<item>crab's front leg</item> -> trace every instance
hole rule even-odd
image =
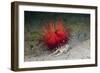
[[[64,51],[60,49],[58,49],[58,53],[54,55],[57,56],[61,55]]]
[[[50,56],[54,55],[58,53],[59,49],[57,49],[57,50],[50,54],[49,56]]]
[[[58,56],[64,53],[65,52],[67,52],[69,48],[69,44],[68,44],[64,46],[62,46],[62,47],[58,49],[58,53],[54,56]]]

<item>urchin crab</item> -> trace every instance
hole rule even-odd
[[[70,37],[70,32],[68,28],[66,27],[65,29],[64,26],[60,17],[59,17],[55,25],[53,22],[51,22],[47,25],[43,27],[43,34],[44,32],[43,37],[43,41],[44,43],[50,51],[55,50],[49,55],[59,55],[63,53],[63,52],[68,50],[69,46],[68,42]]]

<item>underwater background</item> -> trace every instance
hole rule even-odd
[[[24,38],[25,36],[24,41],[24,60],[27,61],[37,61],[54,60],[62,60],[66,59],[64,60],[71,59],[85,59],[90,58],[90,14],[68,13],[45,12],[28,11],[24,11]],[[63,53],[62,55],[58,56],[54,57],[56,56],[50,56],[50,57],[48,56],[50,53],[46,48],[44,44],[42,43],[40,43],[43,33],[42,28],[43,26],[48,24],[51,21],[53,21],[54,24],[56,24],[56,22],[60,16],[61,18],[64,26],[66,29],[66,27],[70,29],[70,33],[71,35],[69,43],[71,47],[71,51],[70,49],[69,52]]]

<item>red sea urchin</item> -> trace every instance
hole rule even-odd
[[[53,22],[50,22],[48,25],[43,27],[43,31],[44,35],[43,36],[43,40],[45,44],[49,50],[53,50],[57,49],[57,48],[62,46],[68,43],[69,37],[69,30],[67,28],[65,29],[62,22],[61,18],[60,17],[57,21],[56,25],[55,26]]]

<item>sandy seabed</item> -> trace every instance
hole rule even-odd
[[[26,55],[24,58],[24,61],[42,61],[55,60],[67,60],[80,59],[89,59],[90,57],[90,40],[89,39],[81,42],[80,42],[76,40],[71,40],[69,43],[70,48],[66,51],[65,51],[61,54],[57,56],[54,55],[50,56],[51,52],[50,52],[46,50],[39,50],[35,53],[38,53],[34,55],[35,54],[30,55]],[[66,47],[65,49],[67,49]]]

